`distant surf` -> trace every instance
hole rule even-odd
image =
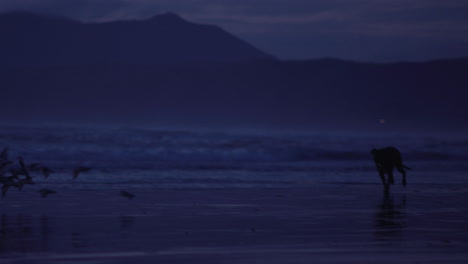
[[[47,180],[37,177],[37,181],[49,184],[57,184],[77,188],[118,188],[122,183],[145,188],[219,188],[242,187],[288,187],[316,183],[380,184],[369,152],[371,148],[392,145],[400,149],[406,164],[414,169],[408,175],[409,184],[415,183],[436,184],[468,184],[468,177],[465,177],[468,167],[464,161],[468,158],[468,138],[435,136],[400,136],[380,134],[338,133],[317,132],[306,134],[275,134],[233,133],[181,130],[136,129],[132,128],[111,129],[85,128],[4,126],[0,131],[0,147],[9,147],[12,157],[23,156],[26,162],[39,162],[52,168],[55,172]],[[80,178],[71,186],[70,182],[72,169],[78,165],[94,168],[91,172]]]

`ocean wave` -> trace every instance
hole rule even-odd
[[[43,162],[59,168],[67,168],[80,163],[104,169],[109,168],[138,168],[143,169],[166,168],[179,168],[203,170],[235,169],[280,170],[313,170],[315,166],[308,163],[333,161],[338,162],[354,162],[358,168],[362,164],[373,164],[369,150],[382,142],[394,143],[401,148],[405,163],[413,161],[440,161],[461,160],[468,157],[468,151],[464,147],[447,140],[421,139],[395,137],[389,138],[364,137],[355,135],[335,136],[324,134],[316,134],[307,136],[234,134],[214,132],[199,132],[174,130],[126,129],[59,128],[53,127],[31,128],[17,127],[3,127],[0,131],[0,146],[9,146],[12,157],[21,156],[31,162]]]

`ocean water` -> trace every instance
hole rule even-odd
[[[46,179],[37,172],[33,172],[35,184],[25,186],[21,192],[12,187],[0,202],[0,262],[11,263],[182,263],[249,263],[254,262],[277,263],[376,263],[400,263],[467,263],[468,238],[466,195],[468,191],[468,139],[464,136],[316,131],[307,133],[221,132],[148,128],[119,128],[2,126],[0,130],[0,148],[8,146],[10,159],[15,160],[21,155],[27,164],[39,162],[55,171]],[[408,172],[408,186],[401,187],[401,177],[397,174],[390,192],[384,192],[370,154],[370,149],[392,145],[400,149],[405,164],[413,169]],[[71,171],[77,166],[87,166],[93,169],[73,180]],[[43,200],[36,192],[42,188],[56,189],[57,193]],[[135,193],[136,199],[128,200],[118,195],[121,189]]]
[[[110,189],[134,188],[153,189],[189,188],[275,188],[304,187],[314,184],[381,184],[370,154],[372,148],[395,146],[401,151],[404,164],[412,169],[408,173],[408,184],[446,185],[451,186],[461,185],[468,186],[468,137],[459,136],[411,134],[330,132],[320,131],[301,133],[219,132],[195,130],[177,130],[150,128],[106,128],[46,126],[42,127],[2,126],[0,130],[0,147],[8,147],[10,159],[14,160],[21,155],[27,163],[41,163],[54,171],[47,180],[38,172],[33,173],[35,184],[33,188]],[[81,174],[76,180],[72,180],[72,170],[77,166],[87,166],[93,170]],[[396,172],[396,184],[400,183],[402,177]]]

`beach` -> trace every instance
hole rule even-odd
[[[3,171],[6,178],[21,165],[19,157],[23,158],[26,166],[36,163],[51,169],[48,178],[39,171],[30,171],[32,184],[24,184],[22,192],[12,186],[0,201],[0,264],[71,263],[75,264],[118,263],[396,263],[468,263],[468,183],[466,161],[468,157],[468,138],[443,135],[415,135],[350,133],[268,134],[116,128],[110,129],[54,127],[3,127],[0,131],[0,146],[8,147],[8,158],[12,163]],[[402,153],[404,165],[410,167],[407,186],[403,188],[401,175],[395,171],[395,184],[385,193],[370,153],[371,148],[396,146]],[[45,198],[38,192],[42,189],[56,191]],[[74,176],[76,167],[92,168]]]
[[[86,190],[65,190],[41,199],[36,188],[32,186],[20,192],[13,190],[1,200],[0,253],[1,263],[217,263],[452,263],[468,263],[468,204],[466,200],[468,185],[443,186],[439,185],[393,186],[389,194],[385,194],[380,184],[310,184],[300,188],[157,189],[137,189],[127,190],[136,195],[132,200],[122,197],[116,189]]]
[[[166,1],[0,0],[0,79],[2,101],[0,115],[0,264],[368,264],[468,264],[468,74],[468,1]]]

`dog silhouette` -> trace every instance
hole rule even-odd
[[[403,176],[402,183],[405,187],[407,183],[406,178],[406,173],[405,169],[411,169],[403,164],[400,151],[394,147],[387,147],[383,148],[377,149],[372,149],[371,151],[377,170],[382,181],[387,188],[389,184],[394,184],[393,171],[395,167]],[[385,178],[385,174],[388,175],[388,179]]]

